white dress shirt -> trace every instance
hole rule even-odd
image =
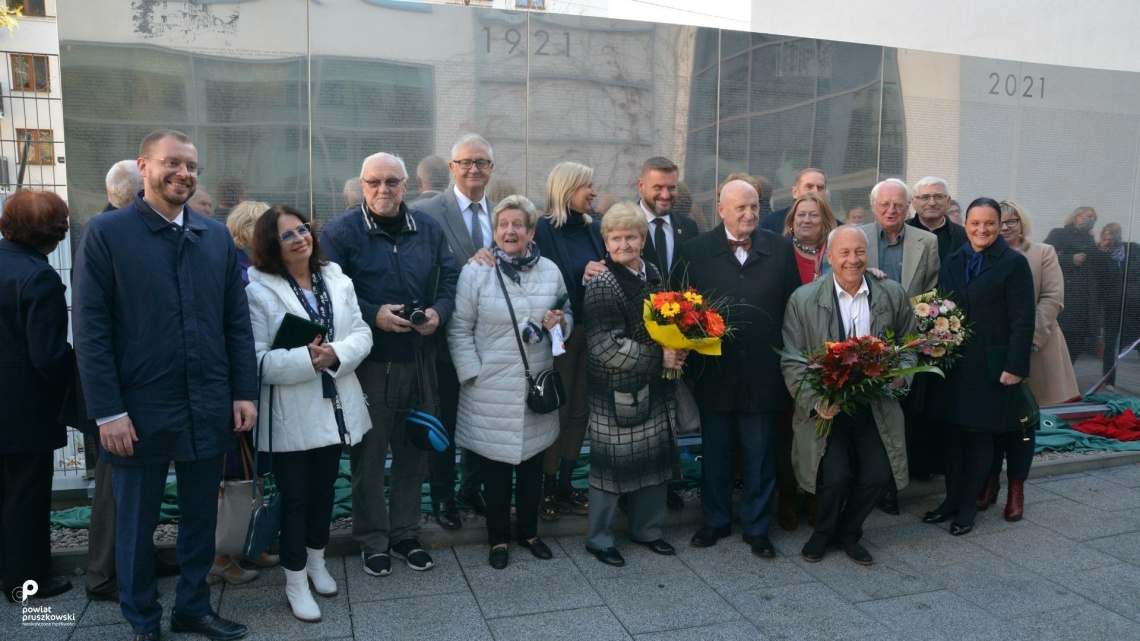
[[[748,257],[748,252],[742,247],[738,246],[738,247],[733,248],[734,254],[742,266]],[[732,235],[726,228],[726,235],[728,240],[739,241],[744,239],[739,239]]]
[[[871,334],[871,317],[869,305],[869,289],[865,276],[860,287],[853,296],[843,289],[836,280],[835,285],[842,325],[844,331],[848,339],[865,336]]]
[[[483,233],[483,247],[489,247],[493,239],[490,223],[490,211],[485,194],[482,199],[478,201],[482,209],[478,217]],[[457,188],[453,186],[455,197],[464,222],[470,235],[472,231],[472,217],[470,214],[470,206],[473,201],[466,196]],[[479,246],[474,249],[478,250]]]

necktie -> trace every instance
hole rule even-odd
[[[471,237],[473,246],[476,251],[485,247],[481,222],[479,216],[482,210],[480,202],[472,202],[469,208],[471,212]]]
[[[668,279],[670,262],[668,255],[668,248],[664,226],[665,221],[663,217],[657,217],[652,221],[656,227],[654,234],[654,246],[658,259],[658,267],[663,280]]]
[[[736,240],[728,239],[728,244],[731,251],[735,252],[736,248],[743,248],[746,252],[750,251],[751,245],[751,237],[747,237],[742,240]]]

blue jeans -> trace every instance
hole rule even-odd
[[[158,522],[160,508],[165,489],[169,463],[141,466],[113,466],[112,477],[117,509],[116,528],[116,567],[121,611],[136,634],[159,630],[163,606],[156,600],[157,586],[155,573],[153,535]],[[206,578],[214,557],[217,514],[217,493],[222,474],[222,455],[205,459],[175,463],[178,505],[180,514],[176,551],[181,574],[176,587],[174,611],[185,616],[198,617],[211,614],[210,593]]]
[[[772,501],[776,484],[774,427],[777,412],[750,413],[722,412],[701,414],[703,444],[701,505],[704,512],[706,526],[721,527],[730,524],[732,515],[731,501],[733,488],[733,434],[738,428],[743,464],[744,490],[740,500],[740,524],[746,536],[767,534],[773,510]]]

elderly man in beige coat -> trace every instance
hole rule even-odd
[[[781,362],[783,377],[790,393],[795,397],[794,417],[793,465],[800,487],[818,496],[818,519],[813,533],[800,555],[808,562],[821,561],[829,543],[838,542],[853,562],[870,566],[874,560],[860,544],[863,523],[893,479],[900,489],[908,483],[903,414],[896,399],[882,399],[847,413],[822,401],[811,389],[799,387],[806,367],[803,363],[784,357]],[[897,282],[864,277],[867,265],[867,238],[861,227],[841,226],[828,235],[827,256],[833,275],[803,286],[793,293],[786,308],[783,327],[784,346],[789,353],[807,354],[826,342],[871,335],[883,337],[890,331],[900,341],[914,330],[914,319],[906,292]],[[833,418],[832,430],[826,438],[816,435],[815,417]],[[914,366],[916,358],[909,355],[900,366]],[[901,377],[891,383],[899,388],[907,383]]]

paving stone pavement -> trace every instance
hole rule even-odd
[[[1140,475],[1138,464],[1033,480],[1026,485],[1026,517],[1020,524],[1002,520],[1001,503],[980,515],[972,534],[951,538],[946,527],[921,524],[920,515],[940,502],[937,495],[904,501],[905,512],[896,518],[877,512],[868,520],[864,543],[877,562],[871,567],[857,566],[833,549],[821,563],[804,563],[798,552],[810,533],[805,525],[790,533],[775,528],[770,535],[780,555],[772,562],[753,557],[737,531],[710,549],[692,548],[688,541],[696,527],[668,528],[665,536],[678,547],[676,557],[657,556],[619,536],[618,545],[628,562],[624,569],[604,566],[585,552],[581,536],[550,537],[555,559],[541,562],[512,544],[510,566],[501,572],[488,567],[486,545],[469,544],[434,549],[435,569],[417,573],[395,560],[391,577],[366,576],[358,556],[328,559],[341,590],[337,597],[318,599],[325,619],[316,625],[299,622],[288,611],[281,568],[268,569],[259,580],[244,586],[213,586],[212,599],[222,615],[247,623],[251,639],[282,641],[306,639],[611,640],[789,639],[852,640],[977,639],[1140,640]],[[32,603],[51,607],[54,614],[75,614],[76,624],[63,627],[24,627],[19,606],[0,607],[0,639],[125,640],[131,635],[115,604],[88,601],[79,586],[68,595]],[[163,634],[167,639],[194,638],[168,632],[175,577],[158,582],[167,609]]]

